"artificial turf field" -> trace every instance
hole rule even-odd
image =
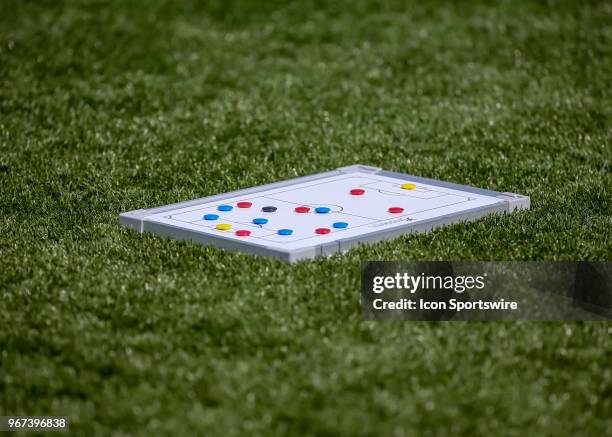
[[[610,260],[612,203],[611,149],[612,9],[611,2],[424,2],[208,2],[32,2],[0,1],[0,414],[49,414],[70,416],[73,434],[341,435],[520,435],[603,435],[612,429],[612,326],[608,323],[441,323],[363,322],[359,302],[360,262],[370,260]],[[356,249],[348,253],[291,265],[128,231],[117,225],[118,212],[171,203],[336,168],[358,162],[418,175],[531,196],[532,209]]]

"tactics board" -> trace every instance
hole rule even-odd
[[[344,251],[360,243],[371,243],[412,232],[426,232],[438,226],[477,219],[488,214],[530,208],[529,196],[498,192],[397,173],[363,165],[353,165],[332,171],[151,209],[143,209],[120,214],[119,221],[123,226],[174,238],[291,261]]]

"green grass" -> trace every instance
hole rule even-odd
[[[359,305],[359,263],[368,260],[610,260],[612,203],[612,73],[612,5],[608,2],[388,2],[298,2],[214,1],[204,5],[194,2],[78,2],[2,0],[0,12],[0,414],[53,414],[70,416],[76,434],[337,435],[523,435],[603,435],[612,428],[612,327],[607,323],[443,323],[363,322]],[[116,225],[118,212],[165,204],[326,170],[359,162],[403,172],[531,196],[532,210],[441,229],[427,235],[409,236],[332,257],[292,265],[131,232]]]

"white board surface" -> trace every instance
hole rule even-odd
[[[367,242],[367,235],[429,220],[438,217],[460,214],[478,208],[505,202],[498,197],[474,193],[425,183],[364,172],[352,172],[265,190],[250,194],[194,204],[146,216],[148,222],[166,225],[176,229],[228,239],[241,243],[288,251],[319,245],[349,238],[358,240],[362,235]],[[309,213],[297,213],[294,208],[303,206],[311,209]],[[255,218],[267,218],[267,224],[259,225],[252,223]],[[219,220],[203,220],[205,214],[215,214],[219,216]],[[250,208],[237,208],[237,202],[252,202]],[[316,207],[327,207],[331,212],[320,214],[315,212]],[[292,229],[292,235],[278,235],[279,229]],[[238,230],[250,230],[250,236],[236,236]],[[220,224],[232,225],[230,230],[219,230],[215,227]],[[334,228],[333,224],[339,222],[348,223],[345,229]],[[277,208],[275,212],[263,212],[262,207],[273,206]],[[232,211],[218,211],[220,205],[232,206]],[[315,231],[320,228],[330,229],[330,234],[320,234]],[[351,195],[353,189],[364,189],[363,195]],[[390,213],[389,208],[403,208],[402,213]],[[412,183],[417,186],[413,189],[403,189],[402,185]]]

